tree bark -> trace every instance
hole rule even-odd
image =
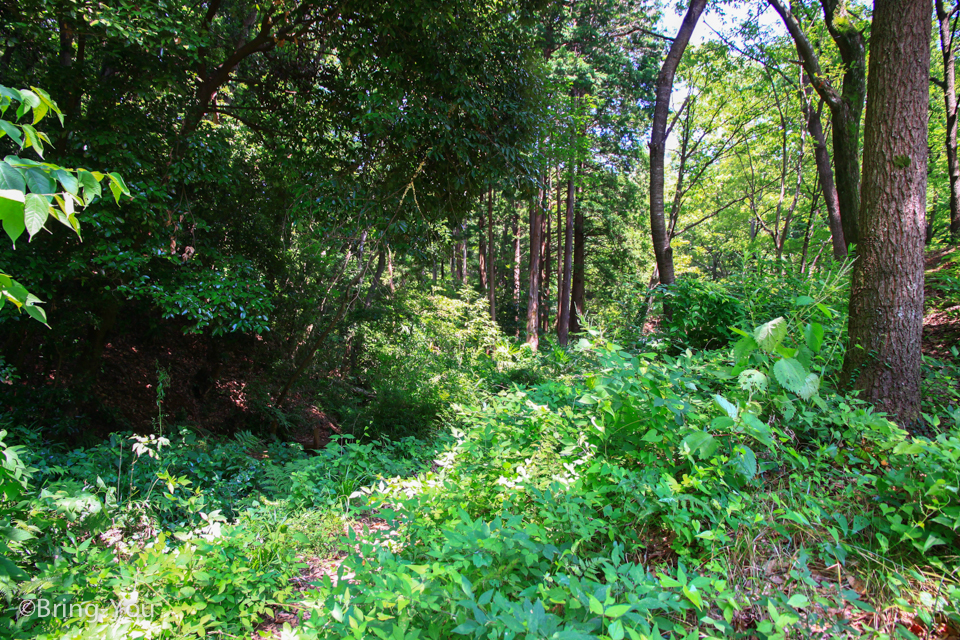
[[[953,47],[954,24],[951,22],[959,8],[953,5],[948,12],[945,8],[943,0],[936,0],[936,10],[938,21],[941,52],[943,58],[944,78],[941,88],[943,89],[946,112],[946,147],[950,185],[950,232],[954,242],[960,241],[960,163],[957,150],[958,109],[956,93],[955,62]]]
[[[489,309],[491,320],[496,322],[496,280],[494,244],[493,199],[493,189],[488,190],[488,199],[487,203],[488,215],[488,223],[487,228],[488,236],[487,240],[488,246],[487,269],[488,267],[488,291]]]
[[[893,415],[905,427],[917,418],[920,407],[920,373],[924,291],[923,250],[926,191],[928,100],[930,53],[929,46],[932,8],[930,0],[876,0],[872,25],[871,60],[868,82],[869,103],[866,110],[862,200],[858,223],[861,233],[857,259],[853,270],[849,310],[849,341],[843,368],[843,379],[853,388],[862,391],[861,397]]]
[[[529,261],[528,298],[526,318],[526,342],[535,350],[539,349],[539,327],[540,315],[539,308],[541,265],[541,242],[542,214],[539,209],[539,201],[536,206],[531,206],[529,216],[529,238],[530,242]]]
[[[567,184],[567,198],[565,219],[563,264],[559,305],[560,310],[557,329],[558,341],[561,346],[567,346],[570,327],[570,316],[572,273],[574,215],[575,201],[575,168],[571,166]]]
[[[673,257],[672,249],[665,221],[664,186],[666,131],[675,73],[687,45],[697,23],[706,5],[706,0],[691,0],[677,35],[673,41],[659,72],[656,88],[656,97],[650,143],[650,206],[651,234],[661,284],[672,284],[675,280]]]

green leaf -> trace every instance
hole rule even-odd
[[[744,445],[739,445],[736,447],[737,455],[732,459],[733,464],[737,471],[747,479],[751,479],[756,476],[757,470],[757,460],[754,451],[750,448]]]
[[[78,170],[78,180],[83,189],[83,199],[85,205],[89,205],[92,201],[94,197],[100,197],[102,193],[100,184],[93,174],[82,169]]]
[[[0,129],[5,135],[9,135],[19,147],[23,148],[23,136],[20,129],[15,125],[5,120],[0,119]],[[0,134],[0,138],[4,137]]]
[[[810,604],[810,602],[806,595],[800,594],[793,594],[789,599],[787,603],[790,606],[796,608],[807,608]]]
[[[776,348],[783,340],[787,334],[787,324],[783,317],[779,317],[755,329],[753,336],[760,348],[770,352],[774,352]]]
[[[24,195],[21,191],[15,190],[0,190],[0,218],[4,229],[15,245],[16,241],[25,229],[24,220]]]
[[[623,625],[620,620],[616,620],[612,623],[611,623],[608,629],[608,633],[611,640],[621,640],[625,637],[625,633]]]
[[[823,345],[824,329],[820,323],[812,322],[806,325],[804,329],[804,334],[806,345],[815,353],[819,353]]]
[[[23,176],[20,171],[4,162],[0,162],[0,189],[11,189],[18,190],[22,192],[26,192],[26,183]]]
[[[65,190],[73,195],[78,195],[79,189],[79,183],[77,178],[69,172],[61,168],[57,168],[54,173]]]
[[[56,181],[39,167],[27,167],[23,169],[23,173],[27,186],[31,192],[47,196],[51,196],[56,190]]]
[[[122,178],[118,173],[109,173],[108,175],[110,179],[110,189],[114,196],[116,203],[119,204],[119,199],[120,195],[125,195],[130,196],[130,192]]]
[[[611,618],[617,618],[621,617],[627,613],[632,607],[632,605],[626,604],[622,604],[618,605],[614,605],[607,608],[604,612],[604,616]]]
[[[722,396],[716,393],[713,397],[714,401],[720,409],[724,411],[731,419],[736,420],[739,412],[739,407],[729,402]]]
[[[745,359],[751,353],[758,348],[757,341],[750,335],[744,335],[734,346],[734,357],[737,362]]]
[[[589,595],[589,608],[591,612],[597,615],[603,615],[603,607],[599,600],[595,597],[593,595]]]
[[[776,362],[773,369],[774,375],[780,384],[786,389],[795,393],[799,393],[806,383],[806,379],[808,372],[797,360],[790,358],[783,358]]]
[[[807,401],[814,397],[818,392],[820,385],[820,378],[816,374],[810,373],[804,379],[803,383],[797,393],[802,398]]]
[[[34,149],[40,158],[43,158],[43,146],[40,137],[35,129],[30,125],[24,124],[20,126],[26,138],[26,147],[34,147]]]
[[[695,587],[691,588],[684,586],[682,589],[683,593],[698,610],[702,609],[703,607],[702,599],[700,594]]]
[[[698,453],[700,458],[703,459],[713,455],[717,451],[719,444],[713,436],[704,431],[694,431],[686,436],[682,441],[682,445],[686,447],[691,454]]]
[[[40,307],[32,305],[23,306],[23,310],[31,317],[45,325],[49,327],[46,316],[45,311]]]
[[[26,195],[25,202],[24,220],[26,229],[31,239],[38,232],[42,229],[49,215],[49,205],[44,197],[36,194],[31,193]]]

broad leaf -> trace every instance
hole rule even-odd
[[[812,322],[807,324],[804,330],[804,334],[806,345],[815,353],[819,353],[823,345],[824,329],[822,325],[816,322]]]
[[[26,229],[31,238],[42,229],[49,215],[49,205],[44,197],[36,194],[31,193],[26,195],[25,201],[24,220]]]
[[[787,334],[787,324],[783,317],[779,317],[755,329],[753,336],[760,348],[773,353],[778,345],[779,346]]]
[[[798,394],[803,389],[806,382],[806,378],[809,372],[797,360],[790,358],[783,358],[776,362],[773,369],[774,374],[778,382],[786,389]]]
[[[24,223],[24,193],[17,190],[0,190],[0,218],[4,229],[15,245],[16,241],[23,232],[25,228]]]
[[[0,162],[0,189],[11,189],[18,190],[22,192],[26,192],[26,183],[23,176],[20,171],[4,162]]]
[[[756,456],[752,449],[744,445],[739,445],[736,447],[737,455],[731,460],[737,471],[747,479],[751,479],[757,475],[757,461]]]
[[[810,373],[805,378],[801,387],[796,393],[802,398],[807,401],[817,394],[820,386],[820,378],[816,374]]]
[[[701,459],[710,457],[717,451],[719,444],[713,436],[703,431],[694,431],[686,436],[681,443],[689,450],[691,454],[698,453]]]
[[[2,131],[4,135],[8,135],[14,140],[19,147],[23,147],[23,137],[19,128],[13,124],[5,120],[0,119],[0,131]],[[4,136],[0,135],[0,139]]]

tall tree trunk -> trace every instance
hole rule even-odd
[[[860,244],[859,230],[860,186],[860,125],[867,93],[866,43],[847,9],[847,0],[820,0],[822,5],[828,30],[839,50],[844,70],[840,96],[840,104],[835,107],[831,105],[833,145],[838,198],[845,241],[848,247],[852,244]]]
[[[920,407],[920,371],[924,292],[923,251],[926,193],[930,18],[932,11],[931,0],[875,0],[865,130],[862,200],[859,219],[861,235],[852,277],[849,311],[849,341],[843,368],[844,381],[863,392],[860,396],[895,416],[903,426],[909,425],[917,418]]]
[[[464,286],[467,284],[469,277],[468,257],[467,230],[466,222],[461,223],[461,237],[462,241],[460,247],[460,262],[462,266],[462,270],[460,277],[461,285]]]
[[[562,207],[563,197],[563,191],[566,184],[560,177],[560,171],[558,166],[557,191],[557,210],[556,221],[557,251],[556,270],[557,284],[555,330],[559,331],[561,312],[561,302],[563,286],[563,263],[564,247],[563,245],[564,235],[561,231],[561,221],[565,218]]]
[[[675,280],[673,257],[665,219],[664,188],[665,150],[667,135],[667,123],[674,80],[676,70],[699,18],[706,5],[706,0],[690,0],[689,6],[676,37],[673,41],[659,72],[656,88],[656,97],[650,143],[650,212],[652,240],[661,284],[672,284]]]
[[[846,0],[820,0],[828,30],[839,50],[844,69],[841,90],[837,92],[820,68],[818,57],[795,16],[782,0],[768,0],[769,4],[778,12],[795,42],[802,63],[814,88],[830,109],[832,118],[835,183],[844,238],[847,247],[858,242],[858,217],[860,193],[860,173],[859,150],[860,124],[866,93],[866,51],[864,39],[848,10]]]
[[[519,339],[520,333],[520,295],[521,291],[520,274],[521,248],[519,224],[519,212],[516,204],[514,204],[512,218],[513,252],[512,279],[512,283],[514,306],[514,323],[515,327],[514,336]],[[536,210],[536,203],[534,200],[530,206],[531,211]]]
[[[571,166],[567,184],[567,202],[565,218],[563,266],[559,304],[560,312],[557,329],[558,341],[561,346],[567,346],[570,327],[570,316],[572,273],[574,211],[575,205],[575,167]]]
[[[955,62],[953,47],[954,26],[951,22],[958,10],[958,6],[952,6],[949,12],[945,9],[943,0],[936,0],[936,11],[938,20],[941,51],[943,59],[944,77],[941,87],[943,89],[946,112],[946,147],[950,185],[950,232],[954,242],[960,241],[960,163],[957,150],[958,109],[956,93]]]
[[[485,228],[484,215],[481,210],[479,229],[480,228],[478,247],[478,270],[480,278],[480,283],[481,291],[486,293],[488,289],[487,268],[487,246],[486,235],[484,231]]]
[[[488,222],[487,228],[488,236],[487,240],[488,246],[487,268],[489,310],[492,321],[496,322],[496,280],[495,259],[494,224],[493,220],[494,214],[493,188],[488,191],[488,200],[487,204]]]
[[[584,219],[582,206],[577,206],[575,210],[572,277],[570,323],[570,333],[575,334],[579,333],[583,328],[582,315],[585,309],[585,246]]]
[[[530,207],[529,218],[529,238],[530,242],[529,261],[528,298],[526,318],[526,341],[535,351],[539,346],[539,329],[540,315],[539,308],[540,298],[542,213],[540,211],[538,196],[538,202]]]
[[[820,184],[827,210],[827,215],[831,236],[834,258],[839,261],[847,258],[847,249],[844,239],[837,192],[835,186],[833,172],[822,126],[820,108],[815,109],[811,99],[811,87],[808,76],[804,73],[804,108],[806,112],[807,127],[813,141],[815,149],[815,160]],[[819,105],[822,109],[823,102]]]
[[[541,215],[543,224],[540,251],[542,257],[543,269],[540,304],[541,310],[540,328],[543,333],[547,331],[550,316],[551,266],[552,246],[550,241],[551,237],[551,213],[552,209],[551,196],[551,184],[549,170],[545,184],[542,205],[543,206]]]

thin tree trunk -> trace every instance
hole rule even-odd
[[[488,214],[487,237],[488,249],[487,267],[488,269],[488,295],[490,316],[492,321],[496,322],[496,284],[495,253],[493,211],[494,208],[493,193],[492,187],[488,192],[488,200],[487,204]]]
[[[515,327],[514,334],[516,338],[520,338],[520,295],[521,291],[520,274],[521,248],[519,224],[519,212],[516,204],[514,204],[512,218],[513,250],[512,281],[514,308],[514,323]],[[530,206],[532,212],[536,207],[535,201]]]
[[[570,326],[570,334],[578,334],[583,328],[582,315],[585,309],[585,246],[584,219],[582,206],[576,206],[574,221],[574,237],[571,297]]]
[[[910,426],[918,416],[920,405],[920,376],[924,291],[923,250],[926,186],[931,12],[931,0],[876,0],[873,18],[865,132],[863,184],[859,224],[861,235],[852,277],[849,311],[849,341],[843,368],[843,379],[866,399],[894,416],[903,426]]]
[[[652,240],[661,284],[672,284],[675,280],[673,257],[665,219],[664,186],[666,132],[675,73],[687,45],[701,14],[706,6],[706,0],[690,0],[689,6],[676,37],[672,43],[658,75],[656,90],[656,97],[650,143],[650,212]]]
[[[557,330],[558,341],[561,346],[567,346],[570,327],[571,286],[572,282],[573,234],[575,199],[575,168],[571,166],[567,184],[567,202],[565,218],[563,267],[559,305],[560,313]]]
[[[823,193],[827,211],[827,216],[832,239],[833,255],[836,260],[841,261],[847,257],[847,249],[844,239],[838,199],[833,172],[822,126],[820,109],[814,109],[810,94],[811,87],[808,75],[804,74],[804,108],[806,112],[807,126],[815,147],[815,158],[820,186]]]
[[[812,232],[814,219],[819,210],[818,205],[819,191],[815,191],[811,200],[811,205],[804,234],[804,240],[801,254],[800,273],[804,274],[806,270],[808,256],[809,244]],[[835,244],[833,249],[837,250]]]
[[[541,267],[541,241],[542,215],[539,210],[539,196],[538,202],[530,207],[529,220],[529,238],[530,242],[529,261],[529,271],[528,298],[526,318],[526,341],[534,350],[538,350],[539,340],[539,326],[540,316],[539,307]]]
[[[542,211],[543,227],[540,249],[543,265],[543,275],[541,281],[541,309],[540,330],[546,333],[550,316],[551,266],[552,246],[550,241],[551,237],[551,228],[552,210],[551,201],[552,185],[548,171],[542,202],[543,207]]]
[[[955,60],[953,49],[953,37],[955,25],[951,21],[957,13],[958,7],[952,6],[949,12],[945,10],[943,0],[936,0],[936,9],[944,71],[943,89],[946,112],[946,146],[950,187],[950,232],[954,242],[960,241],[960,162],[957,149],[958,109],[956,93]]]
[[[392,251],[388,245],[387,250],[387,263],[388,283],[388,287],[391,294],[395,294],[394,273],[393,263],[392,256]]]
[[[364,300],[364,307],[369,308],[377,291],[381,285],[381,281],[382,275],[386,267],[386,257],[384,249],[381,248],[378,254],[377,265],[366,296]]]
[[[563,260],[564,250],[563,243],[564,235],[561,231],[561,222],[564,218],[562,204],[563,190],[566,183],[561,180],[558,166],[557,193],[557,212],[556,221],[557,249],[556,274],[557,278],[556,313],[555,324],[554,328],[559,331],[561,312],[561,304],[563,285]]]
[[[487,270],[487,246],[486,235],[484,231],[485,226],[483,214],[481,210],[479,229],[480,228],[478,247],[478,270],[480,278],[480,283],[481,291],[486,293],[488,289]]]

